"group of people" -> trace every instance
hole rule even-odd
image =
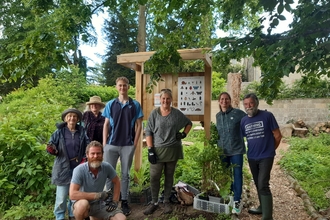
[[[56,185],[56,198],[54,210],[54,214],[57,220],[65,219],[66,211],[70,219],[102,219],[123,220],[132,212],[128,204],[130,170],[132,165],[134,153],[141,134],[143,113],[140,103],[128,96],[129,82],[126,77],[119,77],[116,81],[116,88],[119,94],[117,98],[111,100],[105,105],[98,96],[94,96],[86,103],[87,109],[83,114],[75,108],[66,109],[62,114],[63,122],[56,125],[57,129],[51,136],[46,148],[49,154],[56,156],[52,172],[52,183]],[[172,99],[171,90],[166,89],[161,91],[161,106],[151,113],[146,130],[148,149],[148,159],[151,163],[150,167],[152,197],[155,205],[154,210],[158,207],[158,196],[160,188],[160,181],[162,172],[164,169],[165,181],[165,201],[168,205],[173,183],[175,167],[178,160],[183,158],[183,152],[181,140],[186,137],[192,126],[192,122],[180,111],[171,107]],[[121,171],[121,179],[117,176],[116,169],[118,159],[120,159]],[[166,214],[173,210],[167,205]],[[152,210],[146,210],[145,214],[152,214]],[[119,209],[119,201],[121,201],[121,206]]]
[[[75,219],[104,219],[121,220],[131,213],[128,203],[130,172],[136,147],[142,131],[143,112],[139,102],[128,97],[129,83],[127,77],[119,77],[116,81],[116,88],[119,94],[117,98],[111,100],[105,105],[98,96],[94,96],[86,103],[87,109],[83,115],[79,110],[72,108],[65,110],[62,114],[63,122],[56,125],[57,129],[51,136],[46,149],[49,154],[56,156],[52,172],[52,183],[56,185],[56,198],[54,212],[56,220],[63,220],[67,211],[70,220]],[[224,91],[218,98],[220,110],[216,117],[216,123],[219,136],[218,146],[223,149],[222,160],[228,167],[233,168],[233,176],[232,191],[234,195],[234,206],[231,212],[239,214],[242,206],[241,200],[243,179],[242,175],[243,155],[247,152],[243,137],[246,137],[248,148],[247,155],[250,168],[258,193],[260,204],[259,208],[248,210],[253,214],[262,214],[264,220],[272,220],[272,196],[269,187],[269,180],[276,149],[280,143],[281,137],[278,125],[272,113],[258,109],[259,102],[257,96],[250,94],[244,97],[243,102],[246,113],[241,110],[233,108],[231,104],[231,96]],[[186,137],[192,127],[192,121],[180,111],[172,106],[173,97],[170,89],[163,89],[160,93],[160,99],[161,105],[151,112],[145,129],[146,141],[148,148],[148,159],[150,163],[150,182],[152,202],[144,211],[145,216],[154,213],[159,207],[159,196],[161,176],[164,172],[164,213],[171,213],[170,197],[174,179],[174,173],[178,160],[183,158],[182,140]],[[118,159],[120,159],[121,171],[121,179],[117,176],[116,169]]]
[[[243,156],[246,152],[246,148],[244,138],[246,138],[247,148],[247,156],[248,162],[258,194],[260,205],[256,208],[249,209],[248,212],[252,214],[262,214],[262,220],[272,220],[273,202],[271,191],[269,185],[271,171],[275,156],[275,152],[279,145],[282,137],[277,121],[272,113],[258,109],[259,103],[258,97],[252,93],[246,95],[243,99],[243,105],[246,113],[239,109],[233,108],[231,104],[231,97],[226,91],[220,94],[218,99],[220,111],[216,115],[216,124],[219,137],[218,142],[218,146],[223,149],[223,155],[221,155],[221,159],[227,166],[232,168],[233,174],[233,181],[231,187],[233,193],[234,203],[232,213],[237,214],[241,213],[242,205],[241,199],[242,194],[243,176],[242,167],[243,169]]]

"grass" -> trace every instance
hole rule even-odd
[[[330,148],[330,134],[323,133],[317,137],[311,136],[305,139],[297,138],[290,138],[290,147],[289,149],[282,158],[280,162],[281,167],[286,170],[289,174],[297,180],[300,185],[307,193],[311,199],[315,209],[319,210],[328,208],[330,205],[330,201],[325,195],[330,189],[330,156],[329,152]]]

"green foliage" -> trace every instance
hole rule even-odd
[[[319,0],[311,2],[298,2],[295,10],[290,7],[295,1],[274,1],[260,1],[256,8],[261,8],[265,10],[270,14],[269,19],[264,16],[259,18],[257,27],[251,29],[245,36],[239,35],[231,36],[219,39],[218,44],[220,49],[214,52],[214,56],[221,60],[220,64],[225,66],[229,63],[231,59],[238,59],[250,56],[254,56],[254,65],[260,66],[262,73],[261,84],[258,88],[258,92],[263,99],[269,104],[275,99],[281,91],[281,78],[295,72],[302,73],[309,77],[329,76],[329,58],[328,53],[329,37],[329,31],[323,31],[328,25],[328,20],[330,16],[330,5],[328,1]],[[293,21],[289,26],[291,30],[281,33],[275,33],[274,30],[286,17],[282,15],[285,10],[293,15]],[[229,16],[229,19],[240,20],[236,18],[237,14],[230,13],[238,9],[231,9],[228,7],[224,16]],[[264,28],[266,21],[270,24],[266,34]],[[230,4],[234,4],[239,1],[230,1]]]
[[[230,187],[232,182],[231,171],[231,167],[227,168],[225,163],[222,162],[221,157],[223,153],[221,149],[217,146],[218,134],[215,123],[211,123],[211,135],[210,139],[206,139],[204,132],[201,134],[202,142],[201,143],[205,143],[204,148],[197,154],[195,159],[199,165],[202,170],[202,176],[201,191],[205,192],[214,193],[215,196],[219,196],[224,197],[228,196],[230,192]],[[219,190],[216,188],[219,187]]]
[[[326,79],[320,79],[316,77],[303,77],[297,80],[290,86],[285,84],[281,84],[279,88],[281,92],[277,96],[276,100],[286,99],[309,98],[326,98],[330,97],[330,91],[329,93],[330,85],[330,81]],[[245,95],[252,92],[257,94],[258,96],[262,94],[260,94],[258,89],[261,85],[261,83],[255,81],[251,83],[241,91],[241,99]]]
[[[151,56],[149,60],[145,63],[145,72],[150,75],[150,81],[147,86],[146,88],[147,92],[151,93],[153,89],[153,86],[157,86],[157,82],[161,80],[161,74],[166,73],[178,74],[181,67],[182,67],[183,63],[182,59],[176,48],[177,47],[170,46],[169,47],[165,47],[159,50]]]
[[[201,151],[204,146],[201,144],[199,144],[194,141],[194,145],[190,146],[184,146],[184,158],[183,160],[179,160],[175,171],[175,182],[176,184],[179,180],[197,188],[199,188],[202,178],[201,168],[195,159],[196,158],[196,154]]]
[[[52,211],[55,205],[51,204],[47,205],[37,202],[35,202],[31,203],[30,201],[31,195],[30,197],[26,197],[25,196],[24,201],[20,202],[18,206],[14,206],[7,210],[5,215],[1,218],[8,220],[25,219],[46,220],[50,220],[54,219],[54,215]]]
[[[54,157],[46,153],[45,146],[50,136],[56,129],[55,124],[61,121],[61,113],[69,107],[76,107],[80,102],[80,94],[87,86],[83,75],[73,69],[69,71],[64,70],[56,75],[52,75],[40,80],[38,86],[30,89],[19,89],[11,93],[4,97],[4,101],[0,105],[0,195],[3,199],[0,202],[0,209],[9,219],[13,216],[17,219],[24,215],[37,217],[41,213],[40,219],[45,219],[52,211],[44,212],[32,211],[31,210],[41,210],[33,207],[45,207],[52,206],[55,200],[54,193],[55,187],[50,184],[50,178]],[[30,207],[30,214],[27,213]]]
[[[289,151],[284,155],[280,162],[281,167],[283,168],[296,179],[302,188],[307,192],[313,203],[313,205],[317,210],[322,209],[326,209],[330,204],[329,200],[327,199],[325,195],[329,190],[330,168],[329,148],[330,144],[330,135],[322,133],[317,137],[313,137],[311,136],[307,139],[291,138]]]
[[[286,86],[282,88],[277,99],[286,99],[305,98],[326,98],[330,97],[330,81],[326,79],[323,80],[316,77],[306,77],[306,76],[301,79],[295,81],[294,84],[290,87]]]
[[[221,73],[215,72],[213,72],[212,75],[212,100],[217,100],[220,93],[226,91],[225,85],[226,85],[225,79],[221,78]]]
[[[104,32],[106,35],[106,39],[108,39],[106,51],[105,60],[102,65],[102,71],[106,79],[106,85],[110,86],[115,85],[115,81],[117,77],[124,76],[128,78],[131,85],[135,86],[135,74],[134,70],[128,68],[121,65],[117,63],[117,55],[125,53],[129,53],[134,52],[138,50],[137,40],[136,39],[138,34],[137,31],[138,26],[137,21],[138,12],[136,3],[131,5],[125,4],[119,5],[115,10],[111,10],[109,14],[109,20],[106,20],[104,24]]]
[[[150,174],[149,167],[149,162],[147,158],[147,150],[145,147],[143,150],[142,158],[143,157],[142,161],[142,165],[139,171],[136,171],[133,166],[131,167],[130,174],[130,180],[131,178],[130,185],[130,192],[134,192],[138,193],[142,192],[142,190],[147,188],[150,184],[150,177],[149,172]]]

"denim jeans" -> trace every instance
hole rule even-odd
[[[70,199],[68,198],[69,190],[69,186],[71,185],[67,185],[63,186],[57,186],[56,189],[56,198],[54,210],[54,214],[56,218],[56,220],[63,220],[65,219],[65,215],[67,209],[68,211],[69,217],[74,217],[72,210],[72,203]]]
[[[135,149],[134,145],[128,146],[117,146],[106,144],[104,147],[104,153],[103,157],[104,161],[110,163],[113,167],[115,170],[119,158],[120,158],[121,168],[121,200],[127,200],[128,198],[129,191],[130,171],[132,164]],[[106,185],[106,189],[108,190],[112,188],[112,183],[110,179],[107,179]]]
[[[274,159],[272,156],[271,158],[267,158],[256,160],[250,159],[248,160],[253,179],[259,195],[271,195],[271,193],[269,185],[270,175],[273,164]]]
[[[222,161],[227,164],[225,165],[228,167],[231,165],[233,165],[233,181],[231,185],[231,189],[234,193],[234,201],[240,201],[241,199],[242,192],[243,178],[242,170],[243,166],[243,155],[241,154],[237,154],[239,155],[225,156],[222,159]]]

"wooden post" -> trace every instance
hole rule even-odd
[[[143,104],[142,100],[143,94],[145,91],[142,91],[142,88],[144,88],[142,73],[141,69],[144,69],[142,68],[138,68],[140,69],[136,70],[136,91],[135,98],[141,105],[142,111],[143,109]],[[135,171],[139,171],[142,165],[142,157],[143,135],[143,130],[141,132],[140,138],[135,150],[134,163],[134,169]],[[141,128],[143,129],[143,127]]]

